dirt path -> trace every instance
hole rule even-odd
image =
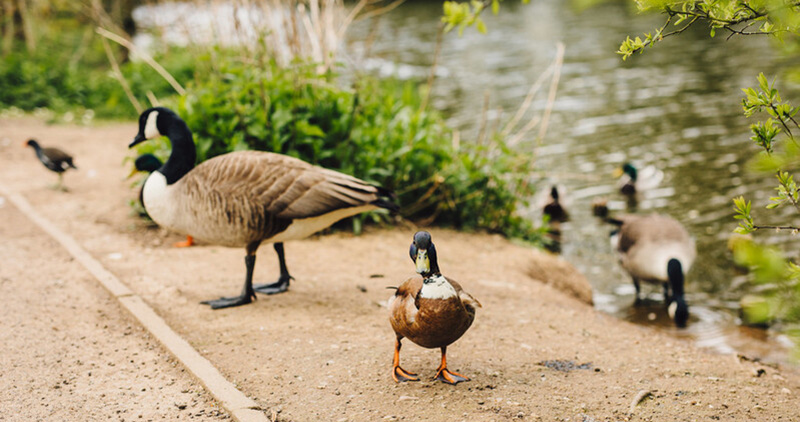
[[[98,286],[96,281],[57,244],[8,203],[4,202],[0,207],[0,295],[4,298],[0,313],[0,389],[0,420],[15,421],[75,421],[229,419],[194,380],[135,323],[130,320],[114,299]]]
[[[401,357],[405,368],[422,374],[423,382],[395,385],[389,375],[393,343],[385,302],[390,293],[385,287],[399,283],[414,271],[406,252],[414,229],[374,230],[360,237],[339,233],[286,244],[288,267],[295,279],[288,294],[259,298],[258,302],[241,308],[213,311],[197,302],[239,292],[244,274],[243,251],[212,246],[177,249],[167,246],[181,237],[150,228],[129,214],[128,201],[136,197],[120,165],[136,129],[133,124],[98,127],[46,126],[35,120],[0,120],[0,179],[5,186],[24,195],[38,211],[68,233],[158,311],[169,324],[269,413],[275,411],[281,421],[475,420],[799,420],[800,376],[795,369],[764,366],[730,356],[709,354],[671,336],[611,318],[529,276],[530,267],[557,268],[554,258],[513,244],[497,236],[468,234],[432,229],[443,271],[457,280],[483,303],[472,329],[447,352],[451,368],[472,377],[473,381],[453,387],[429,381],[438,363],[439,353],[406,343]],[[55,180],[20,144],[29,137],[38,137],[43,144],[60,146],[75,154],[80,171],[65,177],[70,193],[53,192],[45,187]],[[277,276],[277,261],[268,244],[260,250],[255,276],[258,281],[270,281]],[[24,280],[41,279],[36,272],[56,264],[36,264],[36,255],[18,255]],[[30,318],[42,318],[40,314],[52,311],[57,322],[76,312],[67,306],[30,309]],[[40,291],[16,287],[29,302],[40,299]],[[122,318],[117,307],[107,303],[102,308],[105,316]],[[37,348],[35,340],[22,340],[10,350]],[[14,223],[3,238],[27,237]],[[82,371],[73,360],[61,360],[63,371]],[[640,392],[651,392],[630,414],[631,404]],[[65,285],[80,278],[77,274],[59,277]],[[166,388],[167,380],[151,378],[155,383]],[[5,248],[21,248],[5,241]],[[58,292],[62,285],[46,287]]]

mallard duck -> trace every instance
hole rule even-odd
[[[130,147],[165,134],[170,140],[173,148],[166,163],[147,177],[143,189],[144,208],[154,221],[161,226],[212,244],[246,248],[246,275],[243,290],[239,296],[202,302],[216,309],[242,305],[251,302],[256,293],[275,294],[288,290],[291,277],[286,267],[283,242],[304,238],[342,219],[366,211],[383,208],[395,211],[398,207],[391,202],[391,192],[348,175],[318,167],[292,157],[268,152],[250,151],[233,152],[218,156],[195,166],[196,152],[192,134],[185,122],[171,110],[161,107],[147,109],[140,115],[138,132]],[[280,263],[280,277],[275,283],[253,286],[252,278],[257,248],[264,242],[273,243]]]
[[[644,168],[639,171],[632,163],[624,163],[623,166],[615,171],[615,176],[619,178],[618,185],[620,192],[626,195],[634,195],[638,192],[640,192],[655,188],[660,184],[664,177],[664,172],[651,165]]]
[[[618,253],[621,265],[631,275],[636,291],[636,297],[638,302],[640,291],[640,281],[663,284],[664,294],[670,316],[679,327],[684,327],[688,319],[688,307],[684,295],[684,279],[696,256],[695,244],[686,230],[679,222],[670,217],[656,214],[645,216],[630,215],[606,219],[606,221],[619,225],[619,230],[612,234],[612,243]]]
[[[50,170],[58,174],[58,183],[56,186],[57,189],[65,190],[63,183],[63,174],[68,168],[77,169],[73,162],[73,157],[65,152],[57,148],[51,147],[42,148],[37,141],[33,139],[30,139],[23,145],[33,147],[38,158],[43,165]]]
[[[155,155],[147,153],[148,154],[143,154],[136,158],[133,171],[131,172],[131,176],[137,172],[144,172],[151,173],[159,169],[164,164]],[[191,235],[187,235],[185,241],[173,243],[173,247],[190,247],[194,245],[194,241]],[[140,203],[144,208],[143,195],[143,189],[140,189],[139,194],[139,199]],[[148,216],[145,211],[142,216]]]
[[[559,192],[556,186],[553,186],[550,191],[550,200],[543,208],[543,214],[550,216],[550,222],[565,222],[569,220],[569,216],[566,210],[559,201]]]
[[[434,379],[450,384],[470,380],[463,375],[447,370],[446,348],[461,337],[471,325],[474,319],[477,307],[481,307],[480,303],[469,294],[454,280],[444,277],[439,270],[435,247],[428,232],[420,231],[415,234],[410,249],[410,255],[416,266],[416,270],[422,277],[411,277],[398,287],[396,293],[389,299],[390,321],[396,335],[396,341],[393,364],[392,377],[397,382],[418,381],[417,375],[401,368],[399,364],[399,355],[402,339],[407,338],[424,348],[441,348],[441,362]]]

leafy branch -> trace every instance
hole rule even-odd
[[[443,6],[444,14],[441,21],[445,24],[444,32],[448,32],[457,27],[460,35],[462,35],[465,28],[473,26],[481,33],[486,34],[487,28],[484,22],[480,17],[483,11],[489,8],[495,16],[499,13],[501,0],[472,0],[469,2],[445,1]],[[523,4],[528,4],[531,0],[521,0]]]
[[[800,111],[800,107],[794,107],[787,101],[783,101],[778,90],[774,85],[774,80],[771,84],[764,74],[760,73],[757,79],[759,85],[758,90],[751,88],[743,88],[745,96],[742,101],[745,116],[750,117],[757,113],[766,112],[770,117],[765,121],[751,125],[752,139],[757,145],[763,149],[767,157],[771,159],[775,151],[776,136],[784,130],[787,137],[796,146],[795,139],[791,129],[800,130],[800,126],[794,116]],[[785,204],[791,204],[800,215],[800,193],[792,175],[780,168],[791,160],[784,158],[777,160],[772,160],[773,169],[776,173],[778,184],[776,188],[777,195],[770,198],[770,203],[766,205],[766,209],[774,209]],[[735,233],[748,234],[760,229],[790,230],[797,234],[800,228],[792,225],[759,225],[755,223],[751,213],[751,202],[741,197],[733,198],[735,214],[734,218],[740,221]]]
[[[734,35],[778,35],[786,33],[798,33],[797,20],[783,20],[787,12],[797,12],[800,5],[798,1],[775,0],[759,2],[754,6],[753,2],[745,0],[690,0],[686,1],[652,0],[641,0],[638,2],[640,10],[661,9],[667,16],[666,22],[653,33],[644,33],[644,39],[637,37],[632,39],[628,37],[621,44],[618,52],[624,60],[637,52],[642,53],[646,47],[652,47],[665,38],[680,34],[699,22],[706,22],[710,29],[710,36],[714,37],[718,28],[729,32],[728,39]],[[670,32],[666,32],[670,24],[681,27]],[[757,25],[758,29],[750,29]]]

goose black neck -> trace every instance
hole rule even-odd
[[[668,277],[672,291],[673,296],[676,298],[683,298],[684,294],[684,277],[683,273],[682,266],[679,260],[673,258],[668,261],[667,270]]]
[[[167,184],[173,184],[194,168],[196,159],[196,150],[192,134],[185,122],[176,116],[174,116],[169,124],[165,135],[169,138],[172,145],[172,151],[167,161],[159,170],[166,178]]]
[[[558,202],[559,198],[559,194],[557,189],[554,185],[551,189],[551,194],[550,192],[551,198],[555,201],[553,202]]]

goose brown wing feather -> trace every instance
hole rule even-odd
[[[672,219],[654,214],[646,216],[627,216],[623,217],[623,223],[620,228],[618,249],[622,252],[626,252],[638,243],[652,243],[656,244],[669,241],[686,242],[690,241],[690,236],[684,227],[679,223]]]
[[[275,218],[290,219],[315,217],[341,208],[363,206],[379,199],[378,189],[356,178],[312,165],[291,157],[266,152],[244,151],[220,156],[200,164],[182,179],[185,193],[212,197],[248,211],[266,213]]]

